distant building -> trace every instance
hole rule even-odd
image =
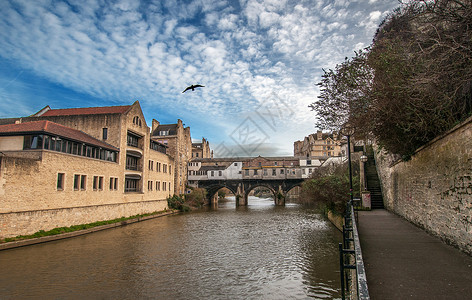
[[[174,184],[173,169],[175,165],[174,159],[167,154],[167,146],[151,139],[150,130],[146,123],[138,101],[131,105],[123,106],[59,109],[51,109],[49,105],[30,117],[0,120],[0,153],[0,213],[2,217],[0,224],[0,238],[29,234],[42,230],[112,219],[163,210],[167,209],[167,197],[173,194]]]
[[[321,167],[327,158],[287,157],[240,157],[224,158],[202,159],[194,158],[188,164],[188,178],[190,186],[197,187],[197,181],[202,180],[236,180],[259,179],[268,180],[309,178],[316,168]]]
[[[209,143],[204,137],[201,142],[192,143],[192,158],[212,158],[213,156]]]
[[[294,142],[294,156],[307,157],[335,157],[344,155],[342,148],[342,141],[340,137],[337,133],[323,133],[322,131],[318,131],[316,134],[312,134],[306,137],[305,137],[303,141],[298,141]]]
[[[187,179],[187,166],[192,156],[192,144],[191,140],[190,127],[184,127],[182,120],[178,119],[177,124],[160,124],[157,120],[153,120],[152,123],[151,139],[156,142],[162,143],[168,147],[168,154],[173,158],[175,163],[174,174],[174,193],[179,194],[184,194],[186,189]]]

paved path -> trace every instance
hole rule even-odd
[[[358,228],[365,267],[370,297],[374,300],[397,299],[472,299],[472,257],[465,254],[453,247],[446,244],[403,219],[385,210],[359,211]]]

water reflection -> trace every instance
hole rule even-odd
[[[250,197],[248,206],[236,207],[234,201],[220,203],[219,208],[160,218],[71,239],[0,252],[0,263],[2,267],[0,278],[0,299],[34,298],[123,299],[304,299],[310,298],[325,299],[339,298],[337,242],[341,239],[340,234],[320,216],[311,211],[303,209],[294,204],[289,204],[285,207],[274,206],[273,201]]]

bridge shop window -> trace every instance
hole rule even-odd
[[[249,176],[249,169],[246,169],[245,172],[245,176]]]
[[[276,169],[272,169],[272,175],[275,176],[276,176]]]

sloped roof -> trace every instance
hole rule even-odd
[[[43,109],[37,113],[31,116],[34,117],[40,117],[61,116],[82,115],[86,115],[109,114],[121,114],[127,112],[131,107],[131,105],[124,106],[120,106],[98,107],[76,108],[62,109]]]
[[[46,120],[40,121],[28,122],[16,124],[0,125],[0,136],[10,135],[20,135],[38,133],[55,135],[72,140],[81,142],[101,147],[110,150],[119,151],[119,149],[109,144],[95,138],[81,131],[74,129]]]
[[[154,131],[152,134],[154,136],[160,136],[160,132],[163,131],[167,131],[170,132],[166,135],[164,136],[172,135],[176,135],[177,133],[177,125],[179,124],[160,124]]]
[[[17,120],[18,121],[21,119],[19,118],[3,118],[5,119],[0,119],[0,125],[13,124],[15,124]]]

